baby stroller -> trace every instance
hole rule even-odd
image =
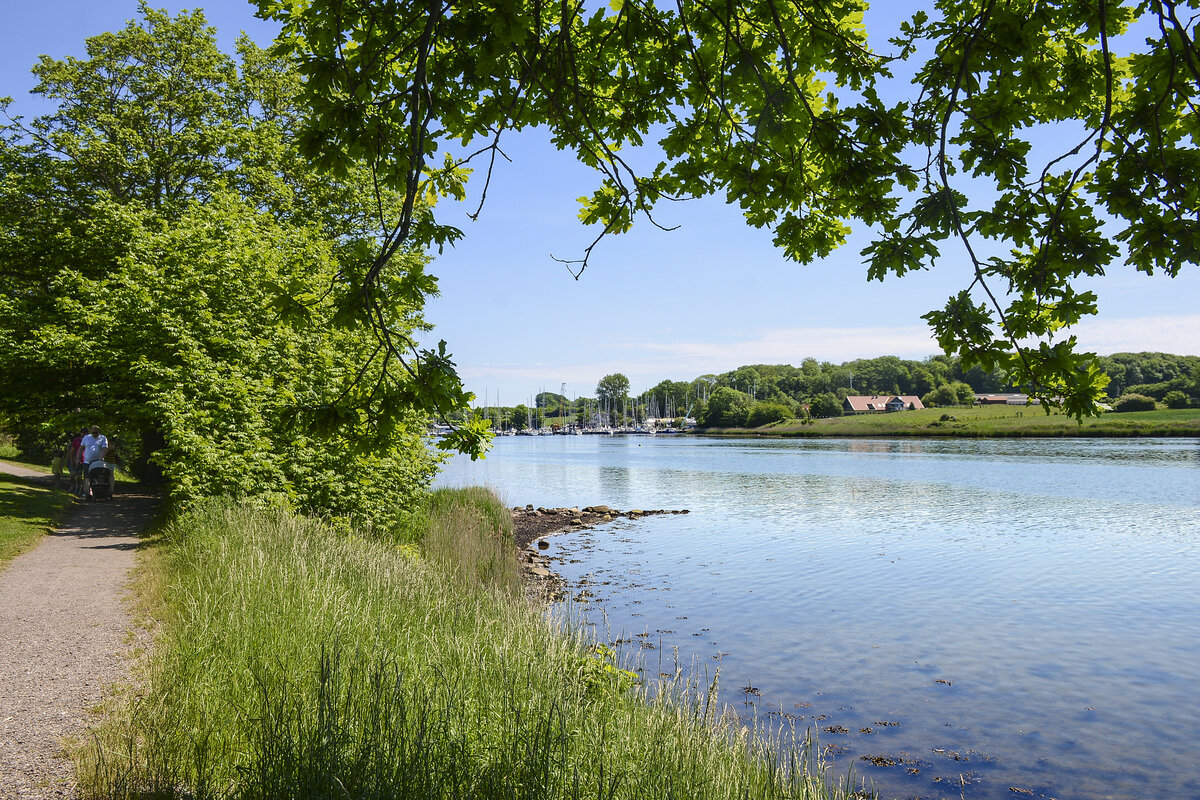
[[[113,495],[112,491],[114,478],[115,463],[98,460],[91,462],[88,466],[88,479],[91,500],[111,500]]]

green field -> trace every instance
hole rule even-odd
[[[791,420],[756,429],[713,429],[705,432],[709,435],[763,436],[772,437],[887,437],[910,436],[933,437],[1105,437],[1200,436],[1200,409],[1164,410],[1108,414],[1081,422],[1060,413],[1047,415],[1039,406],[983,406],[976,408],[943,408],[891,413],[869,414],[814,420],[809,424]]]

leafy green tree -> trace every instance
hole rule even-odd
[[[809,263],[847,241],[850,221],[878,227],[877,240],[864,250],[872,280],[965,259],[972,283],[927,318],[944,350],[989,373],[998,368],[1044,401],[1061,396],[1072,415],[1094,414],[1107,378],[1064,330],[1096,310],[1097,297],[1076,284],[1121,260],[1138,270],[1174,275],[1200,257],[1200,194],[1193,105],[1200,79],[1195,53],[1195,18],[1177,15],[1175,3],[1096,0],[1065,4],[941,0],[933,16],[918,11],[891,43],[869,41],[861,21],[866,0],[667,5],[648,0],[628,0],[600,10],[583,3],[529,6],[521,0],[453,6],[398,0],[256,0],[261,13],[283,23],[282,45],[302,58],[308,107],[303,151],[334,173],[362,164],[405,198],[397,223],[381,229],[383,246],[361,282],[368,299],[384,262],[402,245],[441,245],[462,235],[413,205],[421,195],[463,195],[468,163],[494,159],[507,133],[544,124],[557,144],[603,175],[600,187],[585,201],[580,216],[606,234],[624,232],[662,200],[722,193],[756,226],[769,228],[787,257]],[[878,87],[911,61],[916,75],[911,96],[885,102]],[[661,159],[638,171],[623,153],[657,135]],[[1134,27],[1144,44],[1117,53],[1112,40]],[[598,238],[571,264],[577,273],[586,268]],[[1055,133],[1049,146],[1033,146],[1046,130]],[[927,157],[914,167],[908,157],[915,148]]]
[[[610,410],[619,410],[622,403],[627,399],[630,386],[628,378],[620,372],[604,376],[598,383],[596,388],[597,400],[604,407]]]
[[[1167,393],[1163,399],[1168,408],[1173,409],[1180,409],[1187,408],[1190,404],[1188,396],[1183,391],[1175,390]]]
[[[1013,390],[1008,383],[1008,377],[1003,369],[997,369],[990,371],[986,371],[977,364],[966,367],[960,360],[956,360],[949,374],[954,381],[966,384],[978,393],[993,393]]]
[[[950,384],[951,388],[955,391],[957,404],[966,406],[974,404],[975,394],[975,390],[967,383],[957,381]]]
[[[564,395],[552,392],[539,392],[535,398],[535,407],[542,409],[549,415],[556,416],[567,413],[569,401]]]
[[[860,359],[842,365],[854,374],[855,393],[877,393],[881,394],[898,393],[901,386],[907,387],[910,382],[910,373],[906,364],[900,359],[894,356],[885,356],[872,359]]]
[[[698,405],[707,402],[708,397],[717,383],[717,375],[709,373],[704,375],[699,376],[690,382],[692,396],[697,399]]]
[[[1139,394],[1149,396],[1159,400],[1165,400],[1165,396],[1172,391],[1184,391],[1188,383],[1188,378],[1176,378],[1171,380],[1148,384],[1138,384],[1130,385],[1125,388],[1125,394]]]
[[[814,396],[811,401],[809,407],[809,415],[814,418],[822,418],[839,417],[843,415],[844,411],[843,403],[835,394],[828,392]]]
[[[693,394],[689,382],[662,380],[646,393],[655,399],[659,406],[661,413],[666,414],[668,400],[672,410],[679,414],[687,411]]]
[[[795,415],[790,406],[780,403],[767,401],[755,403],[749,412],[746,423],[747,427],[756,428],[790,419]]]
[[[744,366],[720,376],[718,380],[720,385],[728,386],[749,395],[756,391],[758,386],[763,383],[763,378],[754,367]]]
[[[954,387],[950,384],[943,384],[932,391],[924,395],[921,399],[923,405],[930,408],[954,406],[959,404],[958,394]]]
[[[922,396],[933,390],[939,383],[937,379],[927,367],[922,366],[915,368],[911,374],[911,382],[907,392],[902,392],[905,394],[914,394],[918,396]]]
[[[948,384],[944,384],[921,398],[923,405],[930,407],[965,406],[974,404],[975,391],[966,383],[959,381],[955,381]]]
[[[725,386],[715,389],[709,398],[702,422],[703,427],[745,427],[747,420],[753,402],[747,394]]]
[[[352,425],[364,417],[378,422],[398,408],[446,417],[469,402],[443,344],[431,349],[417,346],[410,312],[421,309],[430,287],[428,276],[404,280],[411,246],[392,246],[385,260],[398,259],[394,269],[374,266],[382,250],[377,231],[394,223],[399,207],[426,215],[425,200],[372,182],[369,170],[358,166],[334,176],[316,174],[297,148],[297,125],[301,117],[296,97],[304,83],[289,61],[263,52],[244,37],[238,41],[238,62],[221,52],[200,11],[171,17],[141,3],[141,21],[131,21],[123,30],[89,38],[87,60],[43,58],[36,68],[38,91],[59,102],[58,109],[25,127],[8,125],[4,137],[70,166],[54,171],[58,199],[67,191],[76,205],[101,193],[119,202],[150,208],[168,221],[193,202],[204,202],[218,191],[233,191],[254,206],[301,224],[320,224],[328,236],[339,241],[341,268],[327,285],[318,287],[303,281],[277,287],[282,303],[301,314],[315,296],[328,296],[337,308],[336,323],[373,330],[377,346],[365,351],[362,390],[344,393],[330,408],[314,409],[304,422],[310,427]],[[466,424],[441,441],[443,447],[480,453],[485,445],[484,431]],[[373,292],[363,292],[364,277],[369,273]]]
[[[198,12],[171,17],[142,7],[143,21],[88,41],[88,60],[42,58],[38,90],[60,102],[57,109],[25,126],[19,119],[0,129],[0,383],[13,389],[0,395],[0,412],[31,435],[97,420],[119,435],[145,468],[158,467],[177,502],[209,494],[227,494],[380,523],[393,522],[432,476],[437,462],[422,443],[427,411],[415,378],[378,397],[367,414],[364,396],[384,377],[376,331],[331,288],[355,273],[377,245],[360,223],[371,196],[362,171],[338,181],[313,175],[294,146],[296,75],[243,39],[240,64],[217,50],[214,35]],[[406,252],[391,261],[379,284],[387,288],[389,326],[409,337],[425,326],[420,314],[425,297],[437,291],[423,259]]]

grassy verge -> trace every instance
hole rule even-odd
[[[475,490],[435,492],[427,513],[403,545],[337,535],[311,520],[212,504],[170,524],[165,532],[165,558],[148,560],[169,573],[151,584],[171,587],[143,693],[106,722],[82,757],[80,776],[90,797],[564,798],[718,798],[831,797],[802,751],[785,770],[749,731],[719,717],[712,695],[677,679],[650,692],[605,651],[563,631],[518,597],[509,516],[495,498]]]
[[[1061,413],[1047,415],[1038,407],[985,406],[977,408],[953,408],[861,415],[815,420],[807,424],[792,420],[756,429],[722,429],[706,431],[710,435],[789,437],[887,437],[910,436],[937,437],[1123,437],[1200,436],[1200,409],[1165,410],[1123,413],[1109,413],[1079,422]],[[942,420],[943,414],[953,419]]]
[[[68,494],[0,473],[0,569],[13,558],[36,543],[40,537],[57,524],[71,505],[72,499]]]

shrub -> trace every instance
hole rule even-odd
[[[929,408],[952,406],[960,404],[958,388],[959,384],[955,384],[943,384],[925,395],[921,398],[923,405]]]
[[[759,402],[754,405],[747,418],[747,427],[756,428],[790,419],[792,415],[792,410],[783,404],[774,402]]]
[[[1124,394],[1137,394],[1151,397],[1160,401],[1164,401],[1168,393],[1185,389],[1188,381],[1184,378],[1176,378],[1174,379],[1152,383],[1145,383],[1127,386]]]
[[[1154,398],[1143,395],[1133,394],[1125,394],[1113,403],[1113,411],[1120,412],[1153,411],[1156,407],[1156,402]]]
[[[1189,407],[1190,401],[1188,397],[1184,392],[1178,390],[1174,390],[1169,392],[1164,396],[1163,400],[1170,409],[1183,409]]]

